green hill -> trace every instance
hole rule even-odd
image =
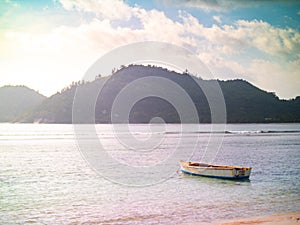
[[[187,73],[181,74],[161,68],[150,66],[133,65],[124,67],[108,77],[101,77],[92,82],[84,83],[74,83],[63,91],[52,96],[46,100],[41,104],[32,112],[23,117],[22,121],[27,122],[62,123],[72,123],[72,105],[76,89],[78,89],[82,95],[82,99],[77,100],[76,115],[80,117],[78,121],[81,123],[112,123],[111,110],[116,97],[119,96],[122,90],[130,90],[130,92],[138,96],[145,90],[151,89],[154,94],[142,99],[132,106],[130,111],[129,118],[129,123],[148,123],[152,118],[157,117],[163,118],[168,123],[180,123],[180,112],[176,111],[175,106],[164,99],[157,97],[160,91],[157,87],[161,84],[150,83],[155,78],[164,78],[180,86],[190,97],[195,105],[201,123],[211,123],[210,107],[203,91],[204,88],[210,94],[212,101],[217,100],[216,90],[214,85],[217,81],[223,92],[225,100],[227,113],[227,122],[232,123],[252,123],[275,122],[300,122],[300,96],[292,100],[280,100],[275,94],[264,91],[243,80],[220,81],[218,80],[204,80],[193,77]],[[166,86],[163,91],[171,96],[178,96],[177,90]],[[150,78],[145,82],[143,82],[138,85],[131,85],[141,78]],[[117,122],[124,123],[126,120],[119,118],[116,114]],[[191,116],[187,122],[193,123],[197,120]],[[121,103],[121,109],[126,108],[128,103]],[[90,111],[95,113],[93,118],[87,116]],[[181,102],[182,106],[184,106],[185,102]],[[98,95],[100,89],[102,92]],[[90,106],[92,110],[88,110]],[[191,110],[186,108],[187,111]]]
[[[24,113],[27,112],[32,109],[39,104],[44,100],[46,99],[46,97],[40,94],[35,91],[24,86],[4,86],[0,88],[0,122],[12,122],[18,118]]]

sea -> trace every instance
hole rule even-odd
[[[273,214],[300,211],[300,124],[228,124],[224,125],[198,124],[143,124],[119,125],[25,124],[0,124],[0,224],[178,224],[211,223],[218,221],[251,217]],[[229,165],[252,166],[252,173],[249,180],[241,181],[199,177],[183,174],[180,170],[179,159]]]

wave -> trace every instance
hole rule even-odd
[[[173,130],[175,131],[149,132],[132,132],[129,134],[126,132],[106,132],[96,133],[96,137],[103,139],[108,139],[113,138],[117,135],[126,136],[130,135],[139,136],[144,136],[153,135],[157,136],[166,135],[174,136],[179,135],[202,135],[200,134],[207,135],[213,134],[234,135],[258,135],[287,134],[285,135],[292,134],[300,134],[300,130],[246,130],[236,131],[232,130],[218,131],[209,131],[211,130],[203,131],[187,131],[183,130],[183,131],[177,130],[179,131]],[[46,133],[30,134],[15,134],[9,133],[11,134],[0,134],[0,140],[2,141],[9,140],[7,141],[18,140],[43,140],[66,139],[72,140],[76,139],[95,139],[94,133],[82,133],[56,134],[52,133],[50,134]]]
[[[232,134],[264,134],[281,133],[300,133],[300,130],[260,130],[254,131],[250,130],[252,131],[244,130],[246,131],[225,131],[225,133]]]
[[[236,131],[232,131],[227,130],[223,131],[188,131],[184,132],[180,131],[167,131],[163,133],[168,134],[183,134],[181,133],[190,134],[242,134],[240,135],[247,134],[277,134],[284,133],[300,133],[300,130],[250,130]]]

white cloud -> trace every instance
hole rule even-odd
[[[291,98],[299,95],[300,79],[299,80],[300,63],[300,59],[292,62],[280,62],[282,63],[267,61],[269,60],[263,60],[253,59],[248,69],[250,75],[255,78],[255,83],[263,89],[273,91],[282,98]]]
[[[241,0],[163,0],[166,5],[171,4],[182,5],[186,7],[199,8],[210,11],[210,10],[219,11],[227,11],[232,10],[238,8],[244,8],[263,5],[270,4],[278,3],[283,4],[293,4],[293,3],[297,4],[299,0],[288,0],[290,1],[282,0],[275,0],[271,1],[267,0],[259,0],[261,1],[253,0],[249,0],[245,1]]]
[[[199,54],[199,58],[208,66],[214,76],[220,79],[232,79],[241,78],[246,80],[252,83],[262,89],[265,90],[274,92],[281,98],[289,99],[299,95],[300,79],[300,60],[290,61],[272,61],[264,59],[258,59],[254,58],[249,60],[245,62],[241,62],[237,60],[228,59],[223,57],[219,55],[214,51],[207,51]]]
[[[167,17],[164,13],[156,10],[147,11],[141,8],[135,7],[130,7],[120,0],[104,0],[100,1],[94,0],[60,0],[66,9],[70,9],[74,8],[89,12],[99,14],[109,20],[125,18],[128,19],[132,17],[138,18],[144,29],[136,30],[130,29],[125,32],[131,37],[129,33],[137,35],[137,33],[147,35],[141,38],[143,40],[147,39],[154,40],[167,41],[181,45],[184,43],[196,46],[196,39],[206,39],[210,45],[214,45],[225,54],[232,54],[241,52],[246,48],[253,47],[267,54],[295,58],[300,50],[300,34],[296,30],[288,29],[276,28],[265,22],[261,21],[249,21],[241,20],[237,21],[235,25],[231,26],[226,25],[222,26],[213,25],[209,28],[203,26],[196,18],[182,12],[179,13],[183,23],[176,22]],[[217,1],[218,5],[235,3],[238,1]],[[220,23],[222,19],[218,16],[213,16],[213,19]],[[110,33],[116,28],[109,27]],[[194,1],[198,3],[203,1]],[[96,32],[101,34],[101,31]]]
[[[199,39],[207,39],[209,46],[213,45],[225,54],[239,53],[248,48],[255,48],[258,50],[271,56],[277,56],[285,58],[286,60],[290,59],[294,60],[299,58],[300,46],[300,33],[294,29],[288,28],[286,29],[274,27],[267,23],[262,21],[251,21],[239,20],[233,25],[225,25],[221,26],[215,25],[211,27],[205,27],[195,18],[190,15],[182,16],[184,23],[184,28],[186,33],[196,36]]]
[[[9,4],[13,7],[17,8],[20,7],[20,4],[17,3],[11,0],[5,0],[5,3]]]
[[[64,8],[68,10],[72,10],[75,9],[80,11],[94,13],[98,16],[103,18],[110,19],[129,20],[132,15],[132,8],[130,7],[121,0],[60,0],[60,1]]]
[[[75,80],[80,80],[82,76],[89,66],[98,56],[93,52],[86,48],[85,45],[77,46],[75,42],[62,36],[58,33],[54,32],[49,35],[33,35],[29,33],[15,32],[11,32],[6,34],[5,44],[7,53],[4,60],[1,60],[0,65],[1,81],[0,85],[11,84],[23,84],[40,91],[46,95],[51,95],[58,91]]]
[[[293,29],[289,28],[285,29],[279,28],[274,27],[267,23],[262,21],[248,21],[240,20],[236,23],[240,30],[242,29],[250,43],[255,47],[260,50],[271,55],[277,55],[287,57],[297,57],[298,52],[300,52],[300,33]]]
[[[220,17],[221,16],[213,16],[213,18],[216,22],[221,23],[222,21]]]
[[[194,1],[186,0],[164,0],[165,4],[170,4],[183,5],[187,7],[191,7],[200,8],[206,10],[224,11],[227,10],[235,8],[240,7],[240,5],[245,5],[244,3],[240,4],[240,2],[244,2],[245,1],[231,0],[225,0],[227,1],[219,0],[208,1],[206,0],[192,0]]]
[[[9,83],[21,83],[37,89],[43,87],[42,93],[50,95],[75,80],[80,80],[90,65],[103,54],[116,47],[134,42],[147,40],[158,41],[163,41],[190,48],[198,54],[200,59],[209,67],[218,78],[225,79],[242,78],[250,81],[255,85],[268,90],[274,91],[282,97],[289,98],[299,95],[299,65],[300,39],[299,34],[296,30],[278,28],[262,21],[248,21],[240,20],[232,25],[215,25],[207,27],[200,23],[198,19],[185,12],[179,12],[179,21],[171,20],[162,11],[154,10],[148,11],[142,8],[129,6],[120,0],[106,1],[60,0],[67,10],[77,10],[97,14],[95,18],[88,21],[83,21],[79,26],[59,26],[45,33],[33,33],[29,31],[17,31],[13,30],[7,31],[6,35],[0,43],[1,52],[0,57],[6,57],[0,62],[1,85]],[[126,26],[117,22],[121,19],[134,19],[137,24],[133,26]],[[258,51],[258,55],[248,56],[249,51],[254,49]],[[214,16],[215,20],[221,22],[221,18]],[[242,63],[235,59],[245,59]],[[268,58],[262,60],[262,55]],[[280,63],[276,62],[279,57]]]

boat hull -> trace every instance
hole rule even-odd
[[[249,167],[227,166],[211,165],[198,163],[186,162],[182,161],[180,162],[181,166],[181,171],[184,173],[197,176],[226,179],[235,179],[233,180],[242,179],[249,179],[251,172],[251,168]]]

